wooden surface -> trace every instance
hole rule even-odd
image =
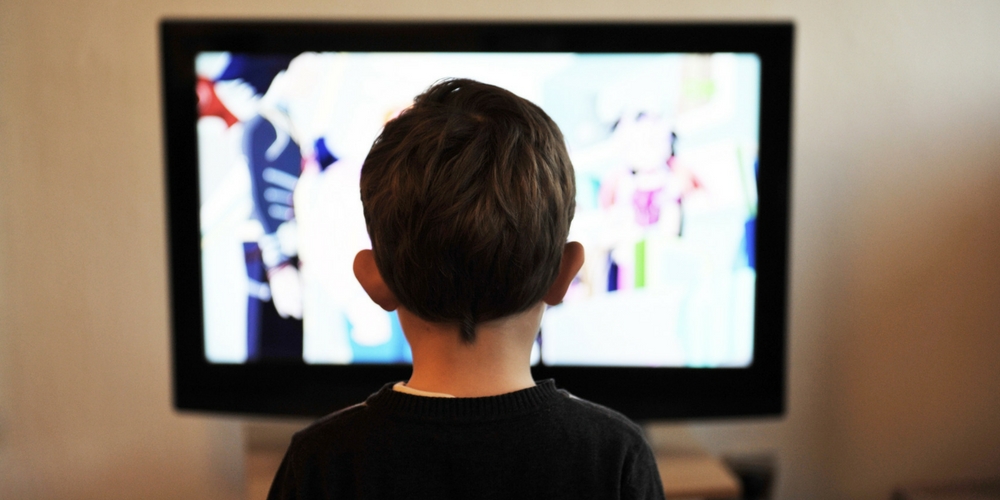
[[[667,500],[696,498],[701,499],[739,499],[741,492],[741,487],[738,479],[722,461],[710,455],[663,455],[657,456],[657,464]]]

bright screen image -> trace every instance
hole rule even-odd
[[[391,53],[306,53],[295,55],[202,52],[196,58],[198,106],[198,160],[206,359],[213,363],[296,362],[330,364],[411,362],[411,355],[395,314],[385,312],[370,300],[352,275],[354,254],[369,246],[359,194],[360,170],[368,150],[385,123],[411,104],[413,98],[439,79],[459,76],[497,85],[539,105],[561,128],[576,172],[577,208],[569,238],[584,244],[587,260],[561,305],[547,309],[532,362],[564,366],[745,367],[752,362],[754,310],[760,62],[755,54]]]

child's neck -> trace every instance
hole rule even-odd
[[[418,390],[448,394],[458,397],[479,397],[503,394],[535,386],[530,369],[530,354],[545,306],[541,303],[524,312],[477,325],[475,342],[469,344],[460,339],[458,325],[427,322],[402,307],[398,308],[400,321],[413,353],[413,373],[406,385]]]

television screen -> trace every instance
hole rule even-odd
[[[299,388],[321,378],[330,386],[358,384],[358,380],[403,374],[412,357],[395,313],[387,313],[370,300],[352,275],[355,253],[370,246],[360,201],[359,176],[366,154],[385,123],[406,109],[422,91],[443,78],[469,78],[503,87],[541,107],[560,127],[576,172],[577,206],[569,237],[584,244],[586,261],[562,304],[548,308],[531,357],[537,374],[557,375],[557,381],[594,380],[577,393],[600,394],[603,386],[635,380],[653,387],[690,378],[696,386],[733,376],[751,380],[763,373],[783,372],[790,25],[354,25],[166,22],[163,26],[174,293],[175,377],[215,367],[253,398],[252,378],[271,369]],[[197,255],[198,266],[177,266],[177,254]],[[740,30],[771,36],[749,41],[739,39]],[[265,412],[300,413],[294,403]],[[764,414],[746,405],[729,413]],[[760,299],[768,292],[780,294],[778,303]],[[783,45],[787,53],[775,55],[771,45]],[[177,328],[180,315],[191,327]],[[178,284],[192,292],[178,295]]]
[[[466,77],[504,87],[542,107],[562,129],[577,176],[577,210],[570,237],[584,244],[588,261],[572,285],[565,303],[547,311],[535,355],[540,363],[558,365],[744,367],[752,361],[754,277],[753,267],[760,62],[756,54],[390,53],[308,53],[289,55],[204,52],[197,54],[199,181],[206,357],[213,362],[249,362],[289,356],[311,363],[409,363],[410,353],[394,313],[386,313],[369,299],[352,274],[353,255],[369,245],[357,184],[364,158],[383,124],[408,106],[416,95],[441,78]]]

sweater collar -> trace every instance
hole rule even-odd
[[[533,387],[496,396],[465,398],[432,398],[413,395],[392,390],[394,383],[387,384],[380,390],[367,399],[367,404],[372,410],[390,413],[395,416],[422,419],[459,421],[488,420],[498,420],[533,412],[547,406],[561,397],[561,392],[557,389],[552,379],[539,382]]]

